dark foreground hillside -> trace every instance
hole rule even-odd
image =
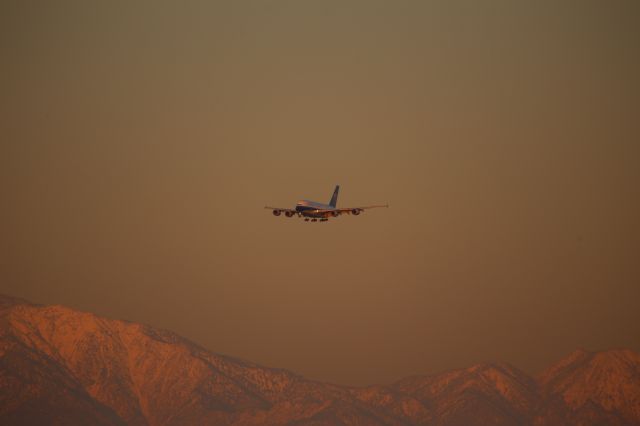
[[[640,425],[640,354],[626,350],[596,352],[577,351],[550,368],[536,379],[504,363],[483,364],[431,376],[410,377],[388,386],[353,388],[311,381],[285,370],[273,369],[210,352],[175,334],[139,324],[108,319],[58,306],[40,306],[9,297],[0,297],[0,425],[383,425]]]

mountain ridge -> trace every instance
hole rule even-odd
[[[23,424],[185,425],[194,424],[229,425],[428,425],[445,426],[483,424],[508,425],[640,425],[640,355],[627,349],[598,352],[578,350],[551,366],[536,379],[507,363],[489,362],[431,375],[410,376],[388,385],[354,387],[314,381],[284,369],[270,368],[237,358],[212,352],[172,332],[133,322],[109,319],[57,305],[36,305],[22,299],[0,295],[0,424]]]

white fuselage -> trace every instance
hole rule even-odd
[[[321,210],[335,210],[335,207],[330,205],[307,200],[299,200],[296,205],[295,210],[303,216],[308,217],[324,218],[328,216],[328,212],[317,213],[314,211]]]

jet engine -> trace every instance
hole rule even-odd
[[[286,211],[285,214],[286,217],[292,217],[294,214],[294,212],[290,211]]]
[[[281,211],[279,210],[273,210],[273,215],[275,216],[279,216],[281,215]]]
[[[353,215],[358,215],[362,212],[358,209],[353,209],[352,212]]]

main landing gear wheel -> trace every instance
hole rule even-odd
[[[304,221],[308,222],[309,220],[309,218],[305,218]]]

